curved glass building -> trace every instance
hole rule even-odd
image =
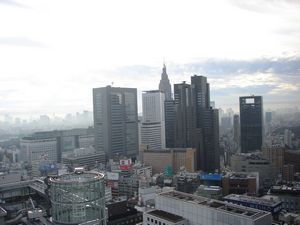
[[[56,224],[66,224],[73,225],[94,220],[98,220],[100,225],[106,225],[105,212],[105,198],[104,175],[97,172],[78,171],[73,173],[61,175],[61,176],[49,179],[50,191],[50,198],[52,206],[52,210],[53,222]]]

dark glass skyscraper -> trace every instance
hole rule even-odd
[[[241,153],[245,153],[257,150],[261,150],[263,137],[263,101],[262,96],[245,96],[239,98],[240,108],[240,116],[241,138]]]
[[[209,172],[220,168],[219,160],[220,162],[219,150],[219,129],[218,110],[210,108],[210,100],[209,85],[206,77],[196,75],[191,77],[191,85],[184,83],[174,85],[175,113],[176,111],[175,132],[175,147],[193,147],[197,149],[197,169]]]
[[[107,157],[111,158],[115,156],[122,156],[135,157],[138,153],[138,127],[137,104],[137,89],[133,88],[123,88],[107,86],[108,87],[96,88],[93,89],[93,109],[94,117],[95,139],[95,146],[98,151],[104,151]]]

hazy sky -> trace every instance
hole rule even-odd
[[[0,114],[26,115],[57,114],[87,110],[92,110],[92,88],[109,85],[113,82],[115,86],[136,87],[141,101],[141,91],[158,88],[163,61],[165,60],[168,74],[172,84],[185,80],[190,82],[190,76],[195,74],[207,76],[211,86],[211,97],[216,103],[216,107],[235,107],[238,102],[238,96],[252,94],[263,95],[265,104],[277,106],[284,104],[300,105],[300,0],[215,0],[199,1],[153,0],[149,1],[139,0],[102,1],[96,0],[0,0]]]

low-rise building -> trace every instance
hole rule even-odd
[[[275,199],[277,198],[265,199],[267,198],[260,198],[251,196],[243,195],[232,194],[225,196],[223,199],[228,202],[252,208],[260,209],[261,210],[270,212],[273,214],[277,214],[281,211],[282,207],[282,202]]]
[[[248,224],[255,225],[272,225],[272,217],[271,213],[259,210],[220,201],[210,199],[189,194],[176,191],[171,191],[169,192],[164,192],[157,195],[155,201],[155,205],[156,209],[165,211],[182,217],[187,220],[189,225],[233,225],[231,224],[240,225]]]
[[[166,212],[162,210],[155,210],[148,212],[144,213],[143,225],[188,225],[188,223],[183,217]]]
[[[151,165],[153,170],[153,174],[158,173],[164,172],[167,166],[173,167],[172,168],[174,174],[178,172],[179,171],[181,167],[183,167],[189,172],[194,172],[196,167],[196,150],[193,148],[169,148],[167,149],[163,149],[155,151],[156,150],[144,150],[142,153],[143,158],[142,160],[145,164],[146,165]]]

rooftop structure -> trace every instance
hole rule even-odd
[[[251,196],[243,195],[231,194],[229,195],[224,197],[223,199],[226,201],[236,204],[259,209],[273,213],[278,213],[281,211],[282,207],[281,208],[282,202],[274,199],[273,198],[271,199],[260,198]]]
[[[272,218],[270,213],[256,209],[240,206],[229,203],[197,196],[181,192],[175,191],[171,191],[169,192],[165,192],[157,195],[155,202],[156,202],[156,208],[162,210],[181,216],[189,221],[189,224],[193,225],[200,224],[210,225],[229,224],[233,223],[230,221],[235,221],[234,224],[254,224],[252,225],[258,224],[271,225]],[[216,215],[207,217],[206,215]]]
[[[163,220],[168,222],[175,223],[182,222],[180,223],[181,225],[183,221],[184,222],[185,219],[183,217],[166,212],[162,210],[154,210],[147,213],[147,214]]]

